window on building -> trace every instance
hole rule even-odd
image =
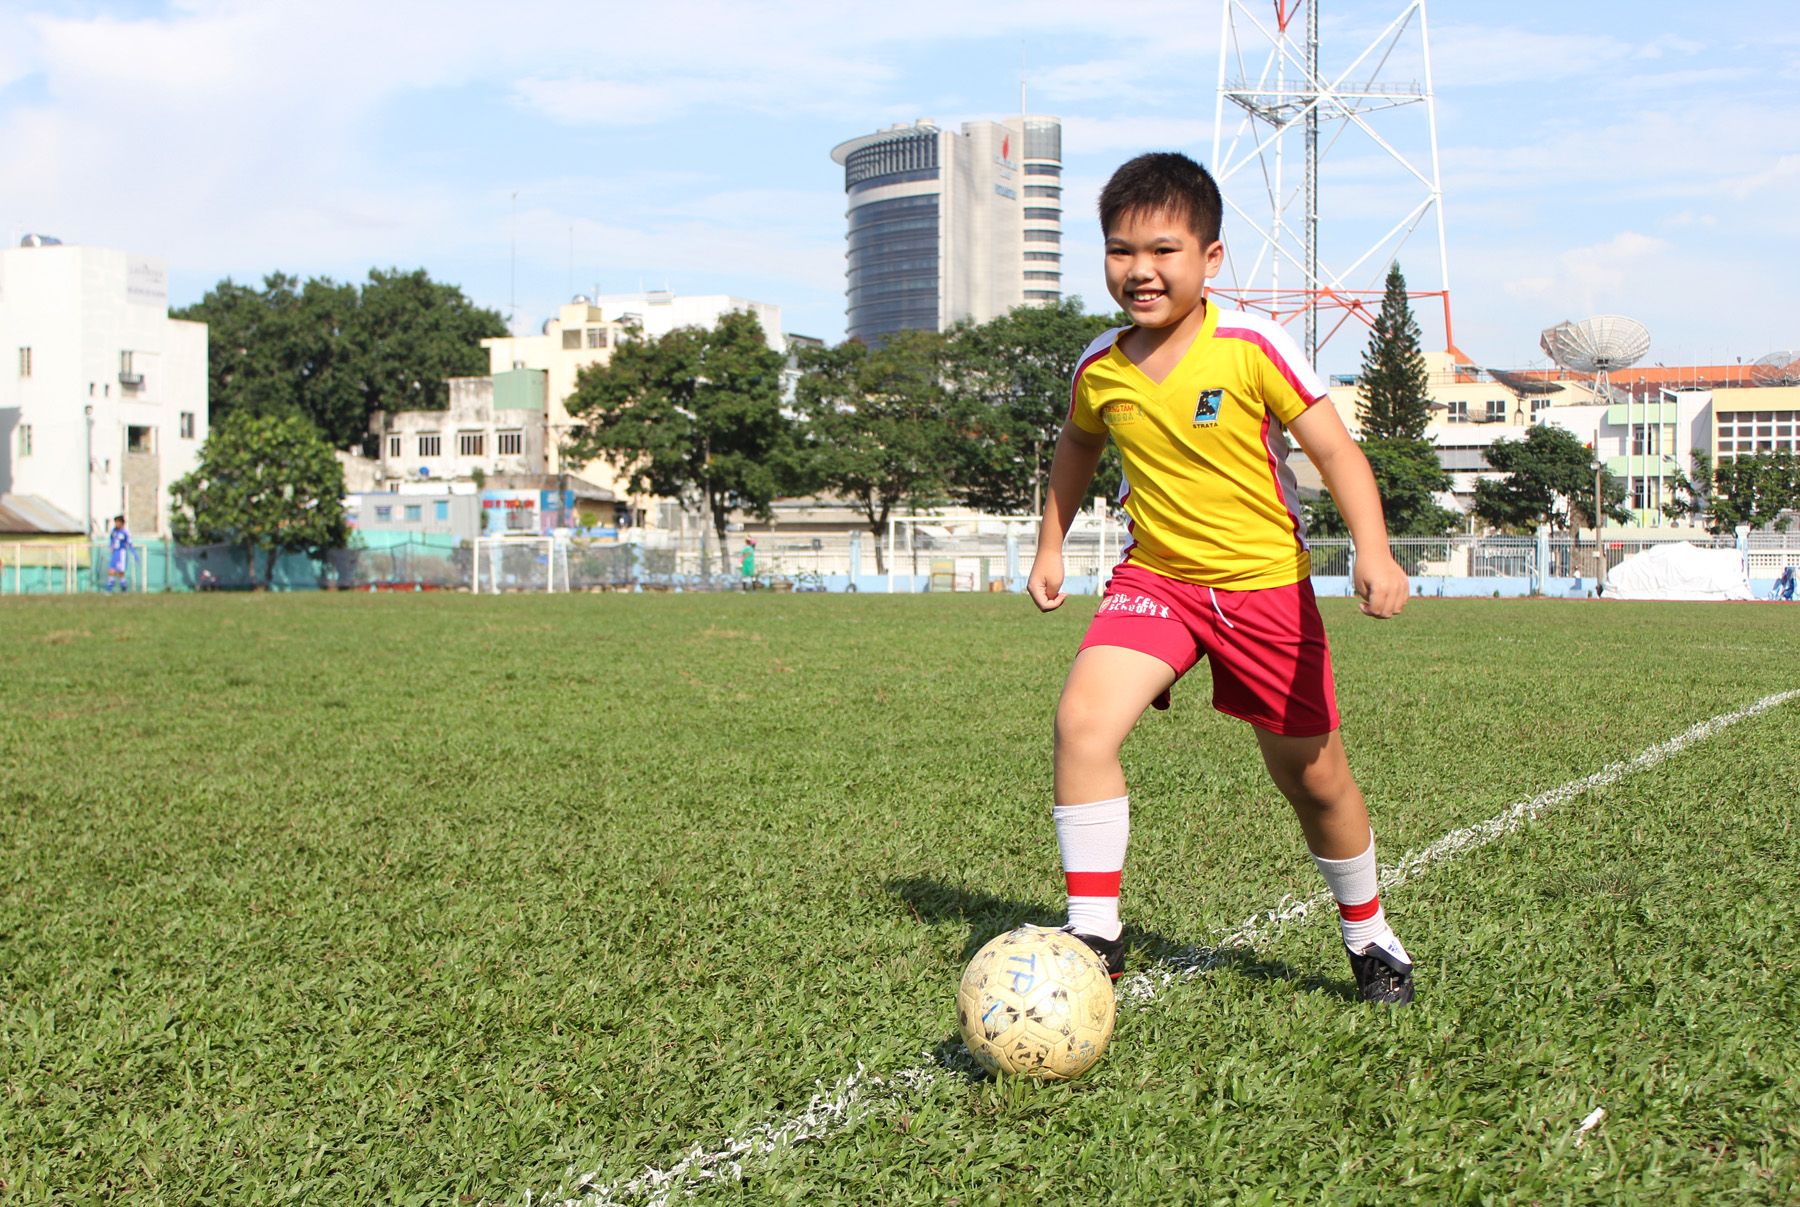
[[[1060,262],[1063,253],[1047,251],[1024,251],[1023,257],[1026,262]]]
[[[1505,399],[1490,399],[1485,401],[1485,421],[1490,422],[1504,422],[1506,418],[1506,411],[1507,405]]]
[[[127,451],[134,454],[149,454],[154,452],[154,428],[147,426],[127,425]]]
[[[1061,231],[1032,228],[1024,230],[1024,242],[1047,242],[1060,243]]]
[[[441,436],[437,433],[423,433],[418,436],[418,456],[423,457],[437,457],[441,455]]]
[[[447,521],[449,517],[449,508],[447,499],[435,500],[434,509],[435,519],[440,522]]]
[[[480,457],[484,455],[485,441],[485,433],[477,432],[460,432],[458,436],[458,455],[464,457]]]
[[[1550,399],[1541,397],[1533,397],[1530,403],[1532,423],[1540,423],[1544,421],[1544,416],[1551,406]]]
[[[195,439],[196,425],[196,417],[194,412],[180,412],[179,417],[179,438],[184,439]]]
[[[1023,278],[1028,281],[1060,281],[1062,273],[1058,272],[1038,271],[1024,271]]]
[[[18,429],[18,456],[25,457],[32,455],[32,426],[28,424],[21,424]]]
[[[396,434],[392,434],[387,437],[386,445],[388,458],[397,460],[403,456],[402,436]]]
[[[140,386],[143,381],[142,375],[135,370],[134,359],[134,352],[129,350],[121,350],[120,355],[120,363],[119,378],[122,385],[128,387]]]
[[[582,346],[582,332],[580,328],[564,329],[561,334],[561,345],[564,350],[579,350]]]
[[[1025,186],[1024,191],[1027,198],[1060,198],[1063,190],[1058,186],[1033,184]]]
[[[1037,220],[1060,221],[1062,214],[1061,209],[1036,206],[1027,206],[1024,210],[1024,219],[1029,220]]]
[[[407,522],[419,522],[422,518],[422,504],[408,504],[404,506],[404,517]]]
[[[1446,423],[1469,423],[1468,407],[1467,400],[1461,399],[1457,399],[1447,402]]]
[[[607,347],[607,332],[605,328],[594,327],[586,329],[586,346],[591,349],[603,349]]]
[[[387,504],[377,504],[375,508],[375,513],[377,521],[382,522],[390,521],[392,517],[392,506]]]
[[[524,360],[516,359],[512,361],[511,368],[515,370],[526,368],[526,363]]]
[[[522,455],[523,449],[523,431],[502,431],[497,434],[497,454],[501,456],[515,456]]]
[[[19,350],[19,377],[26,378],[32,376],[32,348],[22,346]]]

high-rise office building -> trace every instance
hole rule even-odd
[[[964,317],[984,321],[1026,302],[1055,302],[1061,298],[1061,126],[1054,118],[1022,116],[998,122],[968,122],[956,133],[926,121],[892,127],[838,144],[831,157],[844,167],[847,198],[847,334],[874,344],[903,329],[942,330]]]

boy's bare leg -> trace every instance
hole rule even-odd
[[[1054,756],[1056,805],[1071,806],[1123,797],[1127,791],[1119,758],[1120,748],[1141,715],[1160,694],[1170,688],[1177,678],[1172,666],[1157,657],[1124,647],[1092,646],[1078,652],[1065,683],[1056,713]]]
[[[1176,680],[1175,670],[1159,658],[1123,647],[1093,646],[1077,654],[1058,705],[1055,728],[1055,821],[1068,893],[1068,928],[1100,954],[1114,980],[1125,970],[1119,903],[1122,875],[1129,838],[1129,801],[1119,757],[1122,744],[1145,709]]]
[[[1278,734],[1259,726],[1254,727],[1267,769],[1276,785],[1293,807],[1312,853],[1322,859],[1339,860],[1356,857],[1369,847],[1370,826],[1364,799],[1350,771],[1338,730],[1319,736],[1296,737]]]
[[[1338,905],[1342,935],[1363,996],[1370,1001],[1404,1006],[1413,996],[1410,958],[1389,927],[1379,897],[1375,846],[1364,799],[1351,774],[1338,731],[1311,737],[1283,736],[1257,726],[1258,741],[1271,777],[1295,810],[1309,848]]]

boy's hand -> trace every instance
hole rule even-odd
[[[1408,577],[1389,553],[1357,554],[1355,561],[1353,580],[1354,591],[1361,601],[1361,611],[1366,615],[1379,619],[1391,618],[1399,613],[1407,601],[1410,589]]]
[[[1033,601],[1040,610],[1046,612],[1057,609],[1068,597],[1062,590],[1064,579],[1064,564],[1060,553],[1050,553],[1040,552],[1035,559],[1028,578],[1028,591]]]

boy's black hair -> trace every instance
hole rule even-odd
[[[1182,219],[1207,247],[1219,239],[1223,203],[1218,186],[1207,170],[1194,160],[1180,153],[1157,152],[1139,155],[1119,167],[1099,195],[1099,211],[1103,234],[1110,232],[1121,218],[1128,214],[1165,213]]]
[[[114,522],[117,523],[124,522],[126,517],[123,514],[114,516]]]

